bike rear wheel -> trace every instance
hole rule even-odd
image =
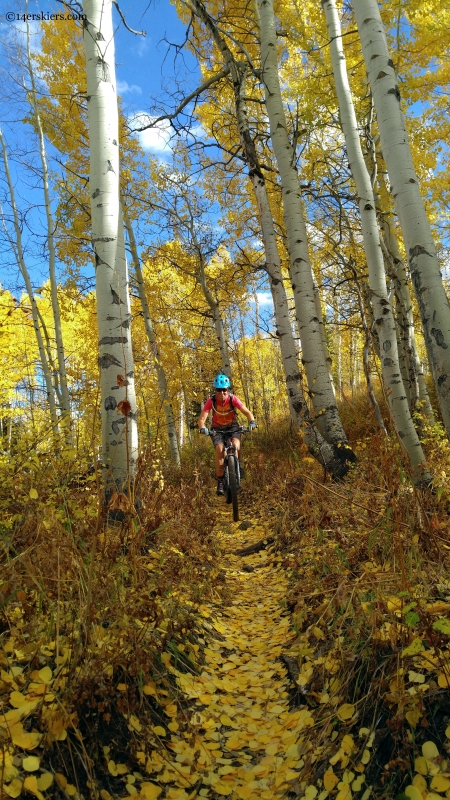
[[[238,481],[236,460],[235,456],[230,456],[228,460],[228,469],[229,491],[231,498],[233,513],[233,519],[235,522],[239,520],[238,493]]]

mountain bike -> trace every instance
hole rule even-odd
[[[226,500],[227,504],[232,504],[233,518],[235,522],[239,521],[239,513],[238,492],[240,488],[241,477],[239,460],[236,453],[236,448],[230,435],[225,441],[224,458],[224,487]],[[244,428],[242,425],[238,430],[243,434],[250,432],[250,428]]]

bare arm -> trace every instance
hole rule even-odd
[[[239,409],[246,417],[249,422],[254,421],[254,417],[251,411],[250,411],[243,405],[241,409]]]
[[[200,429],[206,426],[205,425],[209,412],[206,412],[202,411],[198,419],[198,425],[199,429]]]

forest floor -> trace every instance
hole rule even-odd
[[[3,532],[3,572],[0,590],[2,620],[0,660],[0,780],[3,797],[72,798],[153,800],[295,798],[302,800],[434,800],[450,796],[450,596],[449,449],[438,430],[424,437],[435,480],[433,493],[413,489],[396,445],[368,429],[364,413],[347,423],[357,444],[358,464],[341,485],[328,481],[304,448],[283,428],[247,444],[248,473],[241,495],[241,523],[231,523],[231,508],[213,494],[210,472],[211,452],[202,442],[180,475],[163,469],[156,455],[142,467],[141,514],[102,531],[93,514],[95,493],[85,479],[75,485],[70,474],[55,487],[54,467],[17,457],[11,477],[2,476],[2,503],[14,521]],[[14,505],[8,503],[13,479]]]

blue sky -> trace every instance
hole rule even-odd
[[[112,11],[116,25],[115,48],[117,87],[127,116],[132,120],[135,114],[155,114],[154,107],[165,105],[172,109],[175,104],[169,93],[176,87],[178,100],[197,86],[201,79],[196,59],[185,49],[175,58],[176,49],[168,43],[180,45],[185,40],[186,27],[180,20],[174,6],[167,0],[119,0],[120,8],[130,29],[146,31],[146,36],[137,36],[126,30],[116,9]],[[0,120],[11,151],[11,168],[15,176],[17,196],[25,204],[31,199],[37,204],[42,203],[41,190],[30,187],[30,179],[21,170],[20,161],[16,154],[29,137],[30,129],[21,122],[23,117],[14,110],[8,100],[7,78],[0,92]],[[35,208],[28,216],[32,221],[33,235],[29,237],[28,266],[36,287],[46,278],[47,270],[42,254],[45,235],[43,213]],[[160,130],[153,128],[140,134],[141,143],[146,151],[164,160],[170,160],[170,127],[164,123]],[[7,22],[6,13],[24,14],[26,9],[24,0],[0,0],[0,42],[10,39],[15,29],[25,35],[25,22],[18,20]],[[19,294],[21,281],[11,264],[11,255],[6,249],[0,256],[3,266],[0,273],[0,283]],[[63,12],[63,6],[55,0],[29,0],[28,13],[49,12]],[[33,48],[39,50],[39,22],[31,22]],[[272,306],[269,292],[260,292],[259,297],[261,305]],[[53,23],[63,27],[64,21],[58,20]]]
[[[143,30],[147,32],[145,37],[137,37],[127,31],[123,25],[119,25],[116,36],[116,63],[118,91],[122,97],[125,108],[129,114],[149,111],[155,102],[167,101],[166,89],[172,87],[175,78],[180,90],[187,93],[198,84],[200,76],[195,58],[185,49],[175,60],[175,49],[169,46],[168,42],[180,44],[184,41],[185,27],[178,17],[174,6],[167,0],[140,0],[133,2],[129,1],[120,6],[129,26],[136,30]],[[142,133],[141,142],[145,148],[161,157],[167,152],[168,126],[163,126],[160,132],[154,129]],[[118,13],[115,17],[119,23]]]

